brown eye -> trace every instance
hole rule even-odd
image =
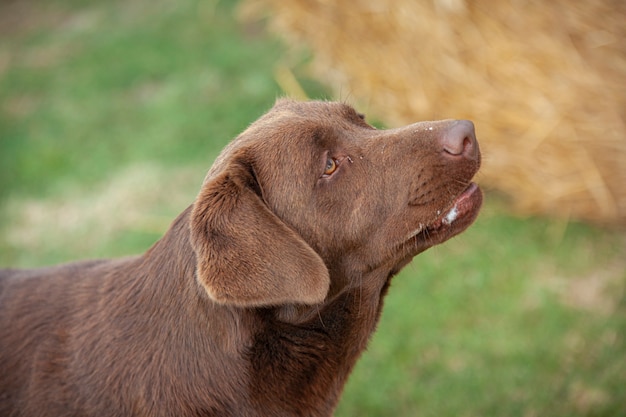
[[[328,176],[332,174],[336,171],[337,167],[337,162],[332,158],[328,158],[326,162],[325,170],[324,171],[324,175]]]

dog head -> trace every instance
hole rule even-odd
[[[298,102],[282,99],[266,114],[254,123],[226,147],[209,172],[194,204],[191,219],[191,240],[197,259],[197,278],[215,302],[240,306],[263,306],[289,304],[314,304],[323,302],[332,286],[345,285],[350,278],[384,266],[396,272],[418,253],[465,230],[476,219],[483,196],[471,179],[480,167],[480,154],[472,123],[465,121],[422,122],[396,129],[378,130],[366,123],[363,116],[346,104],[327,102]],[[343,277],[340,283],[330,281],[339,276]]]

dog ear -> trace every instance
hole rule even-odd
[[[212,299],[218,303],[242,306],[266,306],[290,303],[307,304],[321,303],[325,298],[330,284],[329,273],[322,259],[300,236],[283,222],[270,210],[261,197],[261,190],[251,165],[245,161],[245,157],[233,158],[219,174],[205,182],[193,206],[190,223],[191,233],[191,243],[197,258],[197,278]]]

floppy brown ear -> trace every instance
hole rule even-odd
[[[269,209],[260,196],[260,190],[251,165],[240,158],[231,162],[217,176],[206,181],[194,204],[191,216],[191,243],[197,258],[197,278],[212,299],[220,303],[242,306],[266,306],[290,303],[313,304],[322,302],[328,291],[330,280],[328,270],[320,257],[301,237],[284,223]]]

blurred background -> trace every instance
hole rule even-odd
[[[422,120],[463,117],[474,120],[485,163],[477,181],[487,190],[485,207],[475,225],[462,235],[417,257],[394,281],[376,334],[348,383],[336,416],[625,416],[626,410],[626,5],[622,0],[581,1],[397,0],[365,1],[279,0],[0,0],[0,265],[22,267],[144,252],[163,234],[175,216],[193,201],[205,174],[222,146],[273,105],[276,96],[346,100],[380,126],[392,127]]]

